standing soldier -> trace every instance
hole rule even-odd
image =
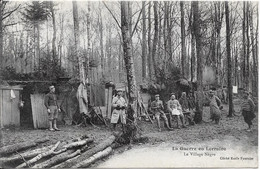
[[[244,118],[244,121],[248,124],[248,128],[247,131],[251,131],[252,124],[252,120],[257,116],[254,113],[255,105],[253,101],[249,96],[249,93],[246,91],[245,90],[243,97],[243,101],[241,105],[242,114]]]
[[[50,92],[45,96],[45,98],[44,103],[47,109],[49,122],[49,129],[50,131],[54,131],[54,130],[58,131],[61,130],[57,128],[57,124],[58,112],[60,112],[60,108],[58,106],[57,101],[57,97],[55,93],[55,88],[53,85],[49,87]]]
[[[114,108],[112,113],[111,120],[111,124],[113,124],[113,129],[115,130],[117,122],[118,124],[119,118],[122,125],[123,133],[125,130],[126,118],[126,114],[125,110],[127,106],[127,104],[125,100],[122,96],[122,91],[123,90],[119,89],[117,91],[117,96],[114,97],[112,101],[112,107]]]
[[[219,124],[220,117],[221,115],[220,109],[221,105],[220,107],[221,102],[219,98],[218,97],[214,95],[214,91],[210,90],[209,93],[209,97],[208,97],[210,109],[210,116],[211,116],[210,118],[213,122],[214,120],[216,124]]]
[[[169,130],[171,130],[173,129],[169,127],[168,119],[167,118],[164,112],[162,111],[164,110],[163,103],[160,99],[159,96],[159,94],[157,94],[155,95],[155,99],[151,104],[151,110],[155,116],[158,126],[160,132],[161,131],[160,122],[160,116],[162,117],[165,122],[166,125]]]

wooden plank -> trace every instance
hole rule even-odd
[[[108,89],[105,89],[105,104],[106,110],[105,115],[106,113],[105,117],[109,117],[106,115],[108,114],[107,110],[108,112]]]
[[[19,104],[19,97],[20,99],[19,94],[19,90],[13,90],[15,94],[16,98],[11,101],[12,105],[11,103],[12,115],[12,121],[15,126],[18,127],[20,126],[20,110],[18,106]]]
[[[32,111],[33,117],[34,128],[48,128],[48,116],[46,108],[44,105],[44,95],[42,94],[34,94],[32,95],[31,96]]]
[[[23,90],[23,88],[15,86],[0,86],[0,89],[7,90],[12,90],[10,89],[17,90]]]
[[[36,118],[37,115],[35,106],[34,102],[35,100],[34,95],[31,94],[30,96],[31,100],[32,114],[33,120],[33,124],[34,128],[38,129],[36,128],[38,128],[36,124],[36,122],[37,116]]]
[[[2,96],[3,100],[3,127],[4,127],[8,126],[12,124],[12,119],[11,104],[10,94],[10,90],[3,90],[3,98]]]
[[[107,116],[110,120],[111,116],[112,102],[112,91],[113,91],[112,87],[109,87],[108,94],[108,103],[107,112]]]
[[[3,110],[3,96],[2,92],[3,92],[0,88],[0,128],[3,128],[3,112],[2,114]]]

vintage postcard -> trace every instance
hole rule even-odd
[[[86,1],[10,1],[0,0],[0,168],[157,168],[258,168],[258,81],[259,1]]]

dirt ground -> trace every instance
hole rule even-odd
[[[155,145],[160,144],[164,142],[168,142],[176,144],[186,144],[206,142],[212,140],[219,139],[217,140],[230,139],[228,140],[234,143],[238,141],[253,147],[257,148],[258,144],[258,114],[256,113],[257,117],[253,121],[253,130],[250,132],[246,131],[247,126],[243,119],[242,115],[229,118],[227,117],[228,109],[228,105],[224,105],[224,109],[222,111],[222,117],[218,126],[212,122],[202,122],[201,124],[197,124],[193,126],[188,126],[187,128],[177,129],[176,128],[172,131],[168,131],[166,128],[162,127],[162,131],[160,133],[155,123],[153,125],[149,122],[139,121],[138,125],[142,130],[141,132],[143,136],[147,136],[149,139],[148,145]],[[48,145],[53,144],[58,141],[67,140],[72,138],[76,138],[86,134],[95,139],[96,144],[97,143],[111,135],[112,133],[111,129],[104,126],[100,126],[94,127],[90,125],[86,127],[72,126],[59,126],[61,131],[54,132],[46,130],[37,130],[25,128],[4,129],[0,130],[0,147],[26,141],[36,140],[42,138],[48,138],[51,140],[44,144]],[[205,106],[204,110],[203,121],[209,121],[209,108]],[[239,107],[239,101],[235,101],[235,110],[238,111]],[[118,154],[126,150],[125,149],[116,151],[115,150],[114,154]],[[161,121],[161,125],[163,126],[163,121]],[[136,146],[141,146],[139,145],[133,145]]]

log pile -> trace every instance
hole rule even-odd
[[[111,154],[113,149],[117,148],[115,141],[116,137],[112,135],[98,143],[95,143],[93,139],[83,135],[83,137],[65,141],[58,141],[54,144],[48,145],[45,139],[40,141],[36,141],[26,142],[14,145],[5,146],[0,148],[0,168],[37,168],[85,168],[90,166],[94,163],[103,158]],[[45,142],[45,146],[43,146],[42,142]]]

